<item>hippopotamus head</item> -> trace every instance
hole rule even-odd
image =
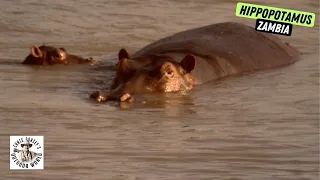
[[[129,55],[125,49],[121,49],[118,55],[119,61],[115,77],[111,86],[110,93],[104,96],[98,92],[94,92],[90,97],[96,99],[97,101],[116,100],[125,101],[129,99],[134,95],[139,93],[162,92],[174,92],[190,90],[196,83],[191,74],[191,72],[195,66],[195,57],[192,55],[186,55],[180,60],[176,60],[169,56],[165,55],[148,55],[148,56],[131,59]]]
[[[49,46],[43,45],[41,46],[32,46],[30,50],[30,54],[27,56],[23,62],[23,64],[40,65],[45,65],[64,64],[68,65],[73,64],[89,64],[91,65],[96,63],[96,61],[91,58],[83,58],[79,56],[67,53],[67,52],[65,48],[56,48],[52,46]]]

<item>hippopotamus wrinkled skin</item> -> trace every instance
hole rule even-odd
[[[86,58],[86,59],[79,56],[67,53],[66,49],[64,48],[56,48],[52,46],[48,46],[44,45],[40,46],[39,47],[34,45],[30,49],[30,53],[25,59],[22,63],[22,64],[33,65],[48,65],[63,64],[68,65],[83,64],[87,64],[92,65],[96,63],[96,61],[91,58]]]
[[[300,59],[300,54],[297,49],[282,41],[274,35],[255,31],[255,29],[249,26],[233,22],[225,22],[192,29],[177,33],[152,43],[139,50],[130,57],[129,53],[125,49],[121,49],[118,54],[119,61],[116,74],[110,89],[110,92],[103,96],[98,90],[89,96],[100,102],[109,100],[128,101],[132,100],[134,95],[153,92],[170,92],[187,91],[199,84],[233,75],[289,65]]]

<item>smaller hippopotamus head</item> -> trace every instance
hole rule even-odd
[[[92,65],[96,63],[96,61],[91,58],[86,58],[86,59],[79,56],[67,53],[66,49],[64,48],[57,48],[50,46],[43,45],[41,46],[32,46],[30,50],[31,51],[30,53],[22,63],[24,64],[37,65],[46,65],[63,64],[67,65],[76,64],[88,64]]]
[[[90,97],[95,99],[98,101],[114,100],[127,101],[135,94],[158,92],[173,92],[186,91],[192,89],[196,82],[190,72],[195,68],[196,61],[194,55],[186,55],[182,60],[178,61],[169,56],[163,55],[150,55],[133,59],[129,59],[131,58],[125,49],[121,49],[118,55],[119,61],[116,74],[112,85],[111,86],[111,92],[107,95],[103,96],[98,92],[92,93]]]

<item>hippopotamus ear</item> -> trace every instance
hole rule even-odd
[[[58,48],[61,50],[65,52],[66,52],[66,49],[64,48]]]
[[[195,62],[196,64],[195,60],[196,61],[194,56],[192,55],[186,55],[180,63],[181,67],[188,73],[192,71],[195,67]]]
[[[31,52],[32,56],[34,56],[36,58],[41,58],[43,54],[42,53],[42,52],[38,46],[32,46],[31,48]]]
[[[120,60],[124,58],[129,59],[130,59],[129,53],[123,48],[121,49],[120,50],[118,54],[118,60]]]

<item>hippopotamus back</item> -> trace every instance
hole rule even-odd
[[[180,32],[154,42],[150,44],[133,54],[132,59],[138,59],[149,55],[160,54],[164,54],[172,56],[176,59],[180,59],[176,56],[184,56],[187,54],[193,54],[197,59],[196,67],[192,73],[196,77],[203,82],[221,77],[244,72],[266,69],[290,64],[295,62],[300,59],[300,54],[295,48],[284,42],[274,35],[255,31],[255,29],[249,26],[233,22],[225,22],[192,29]]]

